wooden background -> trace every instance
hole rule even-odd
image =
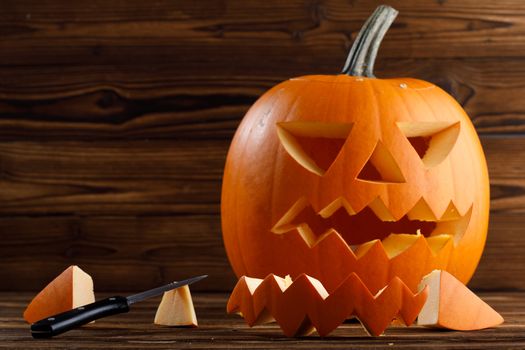
[[[219,210],[221,174],[230,139],[242,116],[259,95],[275,84],[290,77],[314,73],[335,74],[341,69],[349,48],[362,23],[378,4],[386,2],[401,12],[381,47],[376,70],[379,77],[409,76],[429,80],[446,89],[464,105],[479,132],[488,160],[492,186],[492,212],[488,245],[471,286],[479,290],[525,290],[525,31],[525,2],[520,0],[354,1],[267,0],[151,1],[70,1],[0,0],[0,291],[37,290],[69,264],[78,264],[94,276],[97,290],[137,290],[193,274],[209,273],[210,277],[195,288],[210,291],[229,291],[235,280],[227,262],[221,240]]]

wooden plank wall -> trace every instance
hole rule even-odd
[[[211,291],[228,291],[234,282],[221,242],[219,207],[222,168],[231,136],[247,108],[270,86],[295,75],[337,73],[362,22],[381,1],[336,0],[324,1],[309,0],[103,1],[98,0],[72,1],[0,0],[0,290],[36,290],[68,264],[80,264],[96,278],[97,290],[136,290],[192,274],[209,273],[210,279],[196,287]],[[376,70],[380,77],[409,76],[429,80],[445,88],[463,104],[481,136],[488,160],[492,185],[492,213],[488,246],[471,286],[478,289],[525,289],[525,229],[525,2],[518,0],[432,0],[386,1],[401,12],[381,48]]]

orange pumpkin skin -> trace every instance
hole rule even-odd
[[[434,269],[446,269],[464,283],[470,279],[479,261],[486,238],[489,208],[489,184],[485,158],[473,125],[461,106],[448,94],[433,84],[415,79],[379,79],[338,75],[334,76],[307,76],[288,80],[274,87],[262,96],[247,113],[234,136],[227,158],[223,180],[221,208],[223,237],[228,257],[236,275],[263,278],[270,273],[295,276],[305,273],[320,280],[330,292],[351,272],[356,272],[373,292],[379,290],[394,276],[399,276],[414,292],[422,277]],[[422,198],[437,219],[455,216],[450,211],[451,202],[461,216],[469,216],[464,221],[465,228],[460,230],[446,246],[446,254],[441,250],[435,254],[429,249],[408,249],[392,258],[386,257],[380,242],[358,258],[341,238],[357,236],[362,242],[385,237],[359,237],[359,232],[333,232],[311,247],[295,229],[279,234],[272,231],[281,219],[302,197],[317,214],[341,197],[356,214],[365,209],[379,197],[394,220],[398,220],[411,211]],[[278,135],[278,123],[317,123],[322,126],[352,124],[351,129],[334,161],[322,175],[309,171],[285,150]],[[434,166],[426,166],[401,129],[399,123],[430,123],[459,124],[459,133],[446,157]],[[399,166],[405,181],[393,183],[358,179],[360,173],[379,142],[388,150]]]
[[[228,257],[237,276],[264,277],[271,273],[295,277],[305,273],[321,281],[330,294],[348,275],[355,272],[373,294],[398,276],[413,292],[422,278],[434,269],[447,270],[464,283],[470,279],[478,263],[486,240],[489,208],[489,187],[487,167],[479,140],[469,118],[459,104],[444,91],[428,82],[412,79],[376,79],[373,74],[373,66],[379,43],[397,14],[395,9],[382,5],[367,20],[355,40],[341,75],[317,75],[295,78],[281,83],[264,94],[247,113],[233,138],[224,170],[221,208],[223,237]]]

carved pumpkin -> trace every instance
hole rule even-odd
[[[470,279],[479,261],[486,240],[489,206],[489,182],[484,155],[474,128],[461,106],[443,90],[429,82],[408,78],[378,79],[373,76],[372,70],[379,43],[398,12],[388,7],[380,7],[365,24],[353,45],[342,75],[316,75],[293,78],[270,89],[252,106],[240,124],[231,144],[224,172],[221,204],[223,237],[229,259],[237,276],[264,277],[271,273],[283,276],[290,274],[294,279],[302,273],[318,278],[330,293],[354,271],[374,294],[396,276],[415,292],[422,277],[434,269],[447,270],[464,283]]]

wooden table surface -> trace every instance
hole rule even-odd
[[[33,295],[26,293],[0,293],[0,348],[11,349],[158,349],[203,348],[332,348],[358,349],[363,348],[451,348],[484,349],[492,348],[525,349],[525,292],[492,292],[478,294],[504,316],[506,322],[498,328],[469,332],[458,332],[412,327],[408,328],[399,326],[388,328],[384,336],[374,338],[368,336],[358,323],[346,323],[326,338],[321,338],[315,335],[302,338],[285,338],[275,324],[261,326],[250,329],[239,316],[226,314],[225,309],[227,294],[194,294],[194,302],[200,326],[196,329],[186,328],[174,328],[155,326],[152,322],[159,299],[150,300],[134,305],[132,312],[104,319],[82,329],[72,331],[50,340],[35,340],[30,336],[29,327],[24,321],[21,316],[25,306]]]

